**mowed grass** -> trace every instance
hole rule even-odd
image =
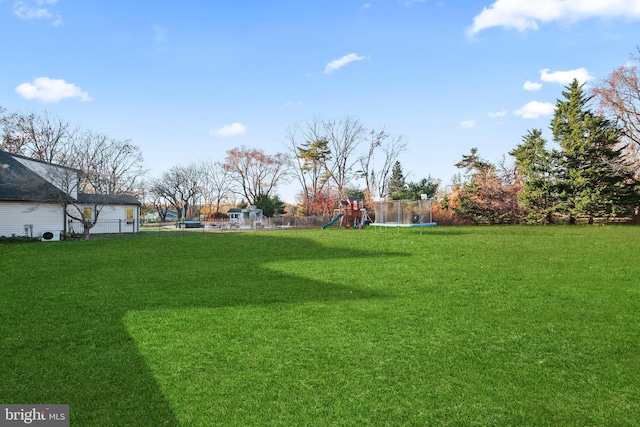
[[[324,425],[357,426],[491,425],[610,426],[639,425],[640,412],[640,227],[616,226],[560,227],[438,227],[426,230],[328,230],[147,236],[122,240],[0,245],[0,403],[70,403],[72,426],[209,426]]]

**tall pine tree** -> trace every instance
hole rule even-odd
[[[560,147],[557,163],[556,177],[558,181],[559,205],[560,211],[569,215],[570,222],[574,223],[577,217],[588,217],[591,223],[595,217],[608,217],[629,214],[638,204],[638,195],[635,189],[637,185],[630,168],[625,162],[622,150],[619,146],[620,133],[617,127],[603,117],[592,113],[588,106],[591,97],[586,96],[582,85],[575,79],[562,93],[564,99],[557,100],[556,109],[552,122],[553,137]]]
[[[392,168],[391,175],[389,179],[388,187],[389,199],[394,200],[402,199],[406,189],[406,185],[405,178],[403,172],[402,167],[399,161],[396,161]]]
[[[546,141],[542,136],[542,130],[535,129],[530,131],[523,138],[523,142],[509,153],[515,158],[515,163],[518,175],[522,183],[522,191],[519,196],[521,203],[528,210],[527,221],[537,223],[552,223],[552,215],[558,204],[557,186],[558,182],[554,174],[555,170],[554,153],[546,149]]]

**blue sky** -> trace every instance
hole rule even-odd
[[[448,184],[457,170],[453,165],[474,146],[482,157],[495,161],[515,146],[529,129],[541,128],[547,132],[554,105],[565,84],[575,76],[590,86],[630,60],[640,41],[640,2],[636,0],[390,0],[228,1],[160,0],[144,2],[109,0],[0,0],[0,34],[1,40],[0,105],[11,111],[50,111],[79,126],[133,142],[141,146],[150,175],[157,176],[170,167],[203,159],[223,160],[226,150],[243,145],[262,149],[269,153],[283,151],[287,128],[316,116],[328,119],[357,117],[370,128],[381,128],[407,139],[408,151],[399,157],[406,175],[415,181],[430,174]],[[280,188],[280,197],[293,202],[295,186]]]

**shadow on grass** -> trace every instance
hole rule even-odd
[[[128,311],[185,308],[210,308],[234,306],[337,301],[385,297],[378,292],[350,285],[350,280],[338,283],[307,279],[299,274],[284,274],[264,268],[265,263],[280,261],[294,262],[302,269],[311,262],[325,261],[329,269],[333,260],[361,260],[400,254],[325,247],[314,240],[289,236],[224,234],[214,236],[206,235],[90,242],[68,242],[46,245],[13,245],[5,250],[0,283],[0,376],[0,403],[70,403],[72,425],[150,425],[178,425],[177,419],[135,343],[123,324],[123,318]]]

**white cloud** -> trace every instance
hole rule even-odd
[[[640,20],[640,2],[635,0],[505,0],[497,0],[489,7],[483,8],[482,12],[475,16],[472,24],[467,30],[468,35],[473,36],[486,29],[494,27],[502,27],[506,29],[514,29],[520,31],[537,30],[540,23],[544,23],[558,21],[570,23],[591,18],[623,18],[629,20]]]
[[[508,110],[504,110],[496,112],[492,112],[488,113],[488,116],[492,118],[496,118],[503,117],[507,116]]]
[[[365,57],[355,53],[351,53],[333,61],[326,65],[324,72],[325,74],[329,74],[338,69],[346,65],[351,62],[365,59]]]
[[[579,69],[564,71],[558,71],[552,72],[548,69],[544,69],[540,71],[540,79],[545,82],[558,83],[563,85],[567,85],[571,83],[576,78],[581,84],[594,79],[593,75],[590,75],[587,69],[583,68],[577,68]]]
[[[15,89],[18,94],[27,99],[36,99],[45,102],[57,102],[63,99],[70,98],[78,98],[81,102],[92,101],[87,92],[82,91],[78,86],[61,79],[52,79],[48,77],[38,77],[31,83],[24,83],[19,85]]]
[[[475,127],[476,123],[475,120],[467,120],[460,122],[460,126],[463,128],[468,129]]]
[[[527,119],[536,119],[542,116],[552,115],[555,109],[555,105],[547,102],[531,101],[523,106],[519,109],[513,112],[515,115]]]
[[[245,133],[247,130],[246,126],[238,122],[234,122],[233,124],[226,125],[221,128],[217,130],[211,130],[209,134],[216,134],[223,137],[229,137],[234,136]]]
[[[537,82],[526,81],[523,86],[523,89],[529,91],[538,91],[542,88],[542,84]]]
[[[35,7],[29,7],[25,5],[21,2],[17,2],[14,6],[14,14],[22,19],[26,20],[37,19],[43,19],[52,18],[52,14],[47,9]]]
[[[61,15],[52,13],[49,9],[41,6],[51,5],[55,5],[58,0],[36,0],[36,6],[30,6],[21,1],[14,3],[14,14],[24,20],[33,20],[35,19],[52,20],[54,26],[58,26],[62,24],[62,19]]]

